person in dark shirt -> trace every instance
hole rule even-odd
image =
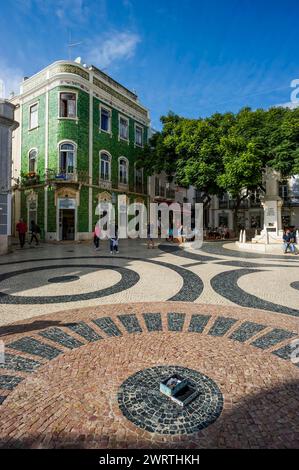
[[[39,231],[39,227],[37,225],[34,220],[31,220],[30,227],[31,235],[31,239],[29,243],[29,245],[31,245],[33,241],[34,239],[35,241],[37,246],[39,244],[38,235]]]
[[[295,249],[296,239],[296,233],[292,232],[290,229],[286,229],[288,230],[285,230],[283,235],[284,249],[284,253],[286,254],[288,250],[289,249],[293,254],[297,254],[296,247]]]

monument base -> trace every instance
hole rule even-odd
[[[283,230],[278,230],[278,232],[275,228],[274,231],[270,228],[265,228],[267,229],[262,230],[261,234],[256,236],[252,239],[251,243],[256,244],[267,244],[265,245],[272,244],[280,244],[280,246],[283,242]]]
[[[260,253],[275,254],[283,254],[283,244],[281,240],[280,239],[280,244],[279,242],[267,244],[263,243],[259,243],[245,242],[247,243],[235,242],[235,244],[236,248],[240,251],[247,252],[245,251],[252,252]],[[292,256],[289,252],[288,254]]]

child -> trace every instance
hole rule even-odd
[[[115,235],[111,237],[110,238],[110,253],[113,254],[115,253],[113,252],[119,253],[118,246],[118,229],[116,225],[115,227]]]

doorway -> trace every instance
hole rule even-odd
[[[59,239],[63,241],[68,240],[75,240],[75,210],[73,209],[60,209],[59,212]]]

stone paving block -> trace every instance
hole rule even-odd
[[[5,396],[0,396],[0,404],[1,406],[7,397]]]
[[[230,338],[237,341],[241,342],[245,342],[257,334],[261,331],[266,328],[266,327],[267,326],[256,323],[247,321],[247,322],[242,323],[241,326],[230,335]]]
[[[186,315],[187,314],[183,313],[169,312],[167,317],[168,319],[168,327],[169,331],[175,331],[179,332],[183,330],[184,323]]]
[[[208,334],[214,336],[222,336],[227,333],[230,329],[236,322],[237,320],[233,318],[222,317],[218,317],[210,329]]]
[[[272,352],[272,354],[273,354],[283,359],[291,361],[291,355],[295,348],[290,344],[287,344],[281,348]],[[291,363],[294,365],[298,367],[299,367],[299,362],[295,363]]]
[[[94,319],[93,322],[103,330],[107,335],[111,337],[116,336],[122,336],[122,333],[110,317],[101,317],[103,318]]]
[[[24,352],[42,357],[50,360],[58,356],[62,351],[52,346],[46,344],[39,341],[34,338],[28,337],[23,337],[7,345],[8,348],[11,348],[19,351]]]
[[[5,353],[5,361],[4,363],[0,363],[0,368],[3,369],[11,369],[16,371],[33,372],[42,364],[39,362],[31,359],[25,358],[21,356],[17,356]]]
[[[118,318],[124,326],[128,332],[129,333],[141,333],[142,331],[142,329],[138,321],[138,319],[136,315],[134,314],[128,314],[126,315],[118,315]]]
[[[12,390],[24,379],[21,377],[13,376],[9,375],[0,375],[0,389]]]
[[[161,314],[159,313],[144,313],[143,315],[147,328],[149,332],[157,331],[161,331],[163,330],[162,323]]]
[[[255,341],[250,344],[261,349],[266,349],[282,341],[292,337],[296,336],[296,334],[282,329],[274,329],[267,334],[259,338]]]
[[[60,344],[65,347],[72,349],[77,348],[83,345],[81,342],[69,335],[65,332],[59,328],[55,327],[53,327],[39,333],[40,335],[44,337]]]
[[[205,315],[197,314],[193,314],[191,318],[191,319],[188,332],[193,332],[202,333],[209,320],[211,317],[211,315]]]
[[[93,342],[102,339],[102,337],[92,328],[87,324],[84,322],[79,322],[77,323],[71,323],[64,325],[66,326],[89,342]]]

